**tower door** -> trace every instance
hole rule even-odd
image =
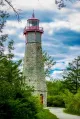
[[[40,94],[40,101],[42,105],[43,103],[43,94]]]

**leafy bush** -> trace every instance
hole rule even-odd
[[[25,98],[21,100],[13,100],[12,102],[12,99],[9,103],[11,107],[12,113],[12,118],[10,119],[36,119],[36,117],[35,116],[38,110],[37,111],[37,107],[36,107],[34,98],[31,97],[28,99]]]
[[[48,100],[47,105],[49,106],[60,107],[64,107],[65,105],[63,99],[61,95],[56,95],[52,96],[48,96]]]
[[[8,82],[3,80],[0,80],[0,103],[3,103],[9,99],[11,99],[13,97],[14,93],[12,85]]]
[[[80,115],[80,91],[79,89],[78,93],[75,94],[75,95],[70,92],[67,90],[66,90],[64,95],[63,93],[63,97],[65,104],[66,109],[65,112],[66,112],[74,114]]]
[[[22,97],[16,99],[10,99],[4,102],[5,103],[1,102],[3,103],[0,102],[0,119],[8,119],[6,118],[11,119],[37,119],[36,115],[40,110],[41,106],[40,106],[36,97],[30,96],[23,97],[25,95],[22,95]]]
[[[37,119],[58,119],[56,116],[49,112],[50,111],[46,109],[42,109],[36,116],[37,116]]]

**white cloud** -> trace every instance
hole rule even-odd
[[[78,13],[73,13],[68,16],[69,23],[70,29],[80,32],[80,12],[76,12]]]
[[[64,70],[66,67],[65,63],[59,62],[60,63],[56,63],[53,67],[53,69],[59,69]]]
[[[20,57],[20,58],[24,57],[24,53],[22,53],[14,51],[14,55]]]
[[[63,71],[54,71],[51,75],[52,78],[55,79],[62,79],[62,75]]]
[[[4,50],[4,54],[8,54],[8,51],[7,46]]]
[[[54,44],[50,42],[45,41],[47,42],[43,42],[42,45],[43,47],[47,46],[45,47],[57,47],[59,46]]]
[[[18,61],[20,59],[15,57],[14,56],[13,61]]]
[[[18,0],[14,1],[16,0],[12,1],[12,3],[15,7],[16,8],[24,10],[34,10],[32,9],[37,10],[53,10],[54,9],[55,10],[56,9],[55,0],[33,0],[35,1],[31,0],[21,0],[23,1]]]
[[[25,19],[21,20],[20,22],[11,20],[7,20],[6,25],[8,27],[10,27],[20,29],[22,28],[22,30],[25,26],[27,22],[27,20]]]
[[[22,43],[17,43],[13,46],[16,48],[21,48],[25,46],[25,44],[21,42]]]
[[[80,8],[80,3],[78,1],[72,6],[75,8]]]
[[[67,20],[61,19],[55,17],[55,19],[54,17],[52,22],[48,22],[40,23],[40,24],[44,29],[45,32],[49,34],[47,35],[51,35],[50,36],[59,30],[63,28],[65,28],[79,32],[80,32],[80,13],[78,11],[72,12],[71,13],[70,9],[68,14],[63,13],[64,10],[65,11],[66,7],[63,11],[60,11],[62,12],[58,11],[61,12],[58,14],[63,14],[64,18],[65,16]],[[11,20],[13,21],[9,20],[7,20],[6,26],[9,27],[10,27],[10,29],[11,30],[12,27],[13,28],[18,29],[16,30],[20,29],[24,29],[27,24],[27,22],[26,18],[24,19],[22,19],[21,22],[15,21]],[[14,32],[12,31],[9,31],[8,29],[9,34],[10,33]],[[16,1],[20,2],[18,0]],[[19,37],[21,37],[20,35]]]
[[[43,26],[44,30],[44,31],[48,33],[48,35],[52,35],[53,34],[59,30],[63,28],[65,28],[76,31],[80,32],[80,13],[72,13],[74,14],[70,14],[67,19],[69,19],[67,21],[61,20],[56,20],[52,22],[48,23],[42,23],[41,26]]]
[[[15,29],[9,28],[5,28],[3,31],[4,34],[12,35],[16,33]]]
[[[80,47],[78,46],[70,46],[70,48],[69,46],[70,50],[75,51],[80,51]]]
[[[24,37],[23,33],[21,33],[18,35],[19,39],[24,40],[25,40],[25,35]]]

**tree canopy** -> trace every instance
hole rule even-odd
[[[77,91],[80,87],[80,56],[78,56],[78,57],[74,59],[71,63],[69,63],[67,68],[65,72],[64,73],[63,78],[66,80],[64,82],[66,87],[70,89],[69,90],[75,93],[77,93]]]

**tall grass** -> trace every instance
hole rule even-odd
[[[63,95],[63,99],[65,103],[65,108],[66,106],[65,112],[72,113],[73,114],[80,115],[80,90],[78,90],[78,91],[75,95],[70,92],[69,92],[67,89]]]

